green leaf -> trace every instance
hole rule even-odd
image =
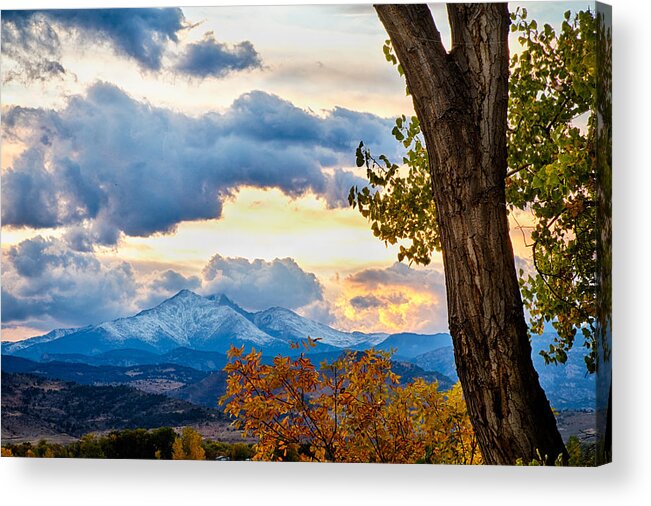
[[[363,146],[364,146],[362,141],[360,143],[356,150],[356,166],[358,167],[362,167],[365,163],[365,157],[362,150]]]

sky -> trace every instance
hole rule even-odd
[[[54,328],[83,326],[130,315],[159,303],[184,288],[203,294],[224,293],[250,311],[279,305],[342,330],[439,332],[448,330],[442,258],[436,253],[426,268],[397,263],[398,245],[387,246],[374,237],[366,220],[346,202],[351,185],[364,186],[364,173],[355,167],[355,149],[361,140],[373,151],[399,160],[402,152],[390,134],[395,116],[414,114],[401,77],[385,60],[381,48],[387,36],[372,7],[365,5],[210,7],[124,10],[2,11],[2,340],[15,340],[41,334]],[[528,3],[529,17],[558,26],[565,10],[586,7],[587,3]],[[443,4],[430,6],[445,42],[450,38]],[[515,254],[526,261],[530,254],[519,231],[512,231]]]

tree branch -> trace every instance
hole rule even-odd
[[[533,164],[529,163],[528,163],[521,166],[511,170],[507,172],[505,178],[508,178],[518,173],[523,170],[527,169]]]

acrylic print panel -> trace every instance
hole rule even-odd
[[[2,456],[592,466],[610,461],[611,377],[610,289],[611,185],[610,8],[601,4],[547,2],[498,4],[367,5],[2,11]]]

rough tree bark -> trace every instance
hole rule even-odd
[[[505,195],[505,179],[507,168],[507,150],[506,143],[509,59],[508,40],[509,16],[506,4],[447,4],[452,36],[452,48],[448,54],[442,44],[440,35],[427,5],[375,5],[376,10],[391,39],[393,47],[402,66],[426,142],[430,164],[433,196],[436,204],[445,271],[450,330],[453,340],[456,365],[471,419],[486,464],[513,464],[519,457],[526,461],[541,455],[552,463],[560,454],[567,455],[552,412],[533,365],[509,233]]]

